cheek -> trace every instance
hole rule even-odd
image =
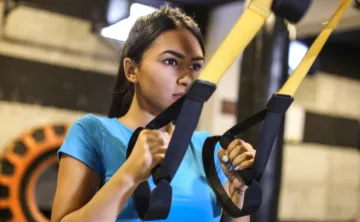
[[[166,67],[161,64],[155,64],[157,65],[153,65],[147,69],[147,71],[144,76],[145,77],[143,82],[149,90],[153,94],[165,93],[170,90],[175,86],[177,77],[176,72],[176,68],[172,67]]]
[[[157,64],[155,67],[154,65],[151,73],[152,81],[158,85],[166,85],[164,86],[170,85],[176,83],[177,76],[177,72],[176,67],[166,66],[165,66],[161,64]]]

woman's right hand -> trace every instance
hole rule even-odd
[[[170,138],[168,134],[159,130],[155,130],[144,129],[140,133],[132,151],[127,161],[126,161],[130,166],[130,168],[133,172],[135,177],[134,179],[138,182],[142,182],[146,180],[150,177],[151,171],[154,167],[162,163],[169,143],[170,142]]]

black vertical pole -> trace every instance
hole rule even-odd
[[[287,78],[288,74],[288,60],[289,34],[284,20],[278,17],[274,17],[269,19],[267,23],[245,50],[242,57],[241,68],[239,94],[237,106],[237,119],[239,122],[256,112],[262,110],[272,95],[280,88]],[[251,222],[273,222],[277,221],[281,175],[283,146],[283,131],[284,125],[282,125],[275,143],[264,173],[261,180],[263,192],[263,199],[262,204],[258,211],[251,217]],[[255,149],[260,135],[261,123],[239,136],[253,145]]]

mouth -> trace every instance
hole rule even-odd
[[[174,95],[173,93],[173,98],[177,100],[178,99],[182,97],[185,93],[175,93]]]

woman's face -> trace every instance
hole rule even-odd
[[[136,95],[139,103],[155,115],[162,111],[182,96],[187,90],[193,81],[197,79],[204,64],[203,52],[199,43],[195,36],[190,31],[183,29],[178,30],[172,30],[162,33],[152,44],[144,54],[138,70],[136,89]]]

